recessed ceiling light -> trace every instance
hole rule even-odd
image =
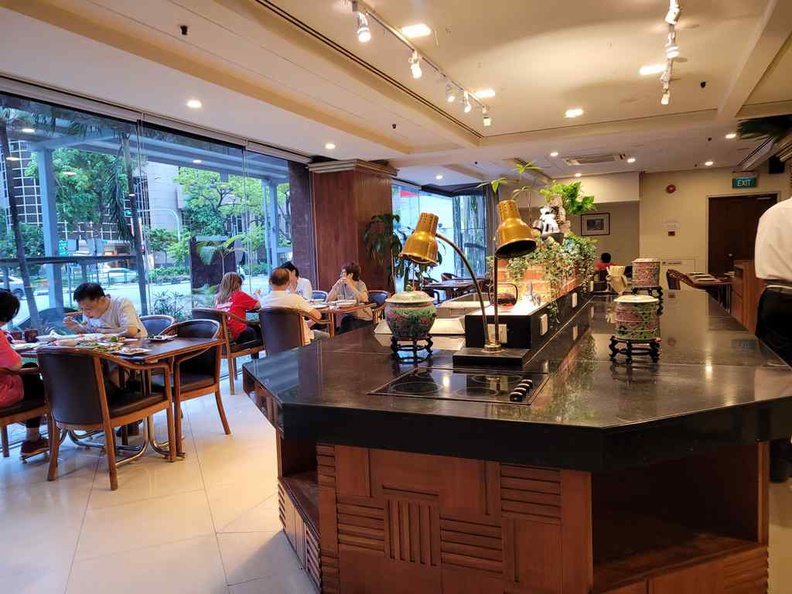
[[[580,178],[582,175],[582,173],[578,173],[580,172],[576,173],[575,172],[575,177],[578,178]]]
[[[637,158],[631,157],[627,159],[628,164],[629,163],[635,163]]]
[[[423,23],[419,23],[414,25],[406,26],[401,28],[401,33],[406,37],[411,39],[414,38],[424,37],[428,36],[432,33],[432,29],[427,25]]]
[[[33,128],[22,128],[21,131],[23,133],[29,134],[33,134],[37,131]]]
[[[189,99],[186,104],[188,108],[194,109],[198,109],[202,108],[202,103],[200,100],[196,99]]]
[[[496,93],[494,89],[489,89],[489,88],[473,92],[475,96],[482,99],[490,98],[495,97]]]
[[[655,64],[651,65],[647,65],[640,67],[639,72],[640,75],[644,76],[658,74],[662,73],[666,68],[666,64]]]
[[[737,138],[737,133],[733,132],[726,134],[725,137],[727,139],[733,139]]]
[[[64,171],[63,170],[62,175],[67,176],[76,176],[77,174],[76,172],[72,171]]]
[[[335,143],[329,142],[325,144],[325,149],[328,150],[334,150],[336,147]]]
[[[558,151],[554,151],[550,153],[550,157],[558,157],[559,153]]]
[[[201,164],[202,162],[202,160],[200,159],[195,159],[191,162],[194,164]]]
[[[714,165],[714,161],[710,160],[704,163],[705,166],[710,167]]]
[[[435,176],[436,181],[437,180],[441,180],[443,179],[443,175],[439,174]]]
[[[17,162],[15,161],[20,161],[20,158],[18,157],[10,156],[5,158],[8,161],[12,161]]]
[[[574,118],[582,116],[584,114],[584,110],[581,108],[569,108],[565,113],[565,117],[568,118]]]

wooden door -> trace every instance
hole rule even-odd
[[[709,230],[708,269],[711,274],[721,274],[733,270],[734,260],[753,260],[755,239],[759,219],[764,212],[776,203],[777,196],[773,195],[761,195],[714,197],[709,199]]]

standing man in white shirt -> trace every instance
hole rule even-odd
[[[758,226],[755,247],[755,267],[757,277],[765,281],[765,288],[759,303],[757,322],[756,335],[785,361],[792,366],[792,199],[788,199],[773,206],[762,215]],[[773,482],[784,482],[789,478],[792,453],[790,438],[773,440],[770,447],[771,453],[770,477]]]
[[[269,279],[270,293],[262,297],[261,302],[262,309],[277,307],[294,309],[315,322],[319,322],[322,317],[321,313],[313,307],[299,294],[287,292],[290,281],[289,271],[284,268],[277,268],[272,271]],[[311,330],[307,322],[303,318],[305,342],[306,345],[315,340],[330,338],[328,333],[317,330]]]

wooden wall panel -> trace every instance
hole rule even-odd
[[[387,274],[371,260],[362,241],[362,232],[372,215],[392,212],[391,176],[371,168],[350,165],[349,168],[323,172],[311,171],[314,235],[316,239],[316,251],[317,281],[314,286],[327,291],[337,279],[342,265],[350,260],[361,263],[362,278],[370,289],[388,288]]]
[[[359,252],[358,244],[360,240],[356,233],[358,226],[354,187],[355,175],[352,170],[328,174],[311,174],[313,193],[317,267],[317,276],[316,289],[329,290],[338,278],[342,264],[351,259],[357,259]]]
[[[341,446],[336,446],[337,473],[338,487],[337,492],[340,497],[348,496],[368,498],[372,497],[369,457],[369,450],[364,448]]]

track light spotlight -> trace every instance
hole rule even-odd
[[[670,25],[677,25],[681,10],[678,0],[670,0],[669,10],[665,18],[665,22],[666,22]]]
[[[422,74],[420,63],[421,59],[417,51],[414,50],[409,60],[409,63],[413,78],[417,79],[421,78]]]
[[[483,125],[485,127],[490,127],[492,124],[492,120],[490,116],[486,107],[484,107],[483,109],[482,107]]]
[[[661,99],[661,105],[665,106],[670,104],[671,97],[670,90],[671,89],[665,88]]]
[[[448,103],[452,103],[455,102],[456,98],[456,92],[453,86],[450,83],[446,85],[446,99]]]
[[[467,91],[465,91],[463,95],[463,102],[464,112],[466,113],[470,113],[472,109],[472,106],[470,102],[469,95]]]
[[[358,24],[357,31],[357,35],[359,42],[364,43],[368,42],[372,39],[371,33],[366,15],[361,12],[357,13]]]

